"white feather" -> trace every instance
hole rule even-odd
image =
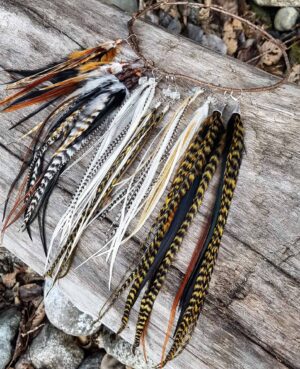
[[[154,96],[156,83],[152,78],[137,88],[128,99],[111,123],[100,144],[81,182],[82,184],[78,188],[66,212],[59,222],[54,231],[51,241],[48,256],[46,262],[46,270],[48,269],[53,252],[54,242],[58,241],[57,251],[65,244],[69,236],[80,221],[83,211],[91,205],[97,193],[97,189],[118,156],[122,150],[130,140],[139,126],[142,118],[148,109]],[[72,247],[75,247],[81,235],[89,223],[97,207],[103,198],[100,196],[95,205],[91,214],[84,222],[81,222],[80,227]],[[128,125],[128,129],[116,147],[113,147],[112,151],[99,168],[99,163],[109,148],[114,139]],[[116,171],[104,190],[112,183],[117,173]],[[125,164],[126,160],[121,163]]]
[[[126,242],[137,233],[149,217],[163,194],[176,165],[185,152],[193,137],[199,129],[201,123],[208,115],[209,102],[208,101],[196,111],[190,123],[182,133],[174,145],[168,157],[166,162],[161,171],[159,170],[161,165],[162,159],[165,155],[175,131],[186,109],[195,98],[187,98],[180,106],[173,116],[161,131],[155,137],[143,156],[135,172],[131,177],[127,192],[117,203],[123,202],[120,219],[114,234],[99,250],[82,263],[78,267],[82,266],[92,258],[106,255],[106,259],[110,261],[109,286],[110,287],[115,260],[120,246]],[[136,194],[134,180],[137,175],[145,165],[147,162],[149,167],[140,187]],[[128,237],[124,238],[130,224],[146,205],[141,218],[134,230]],[[151,188],[153,183],[159,172],[161,172],[156,184],[151,191]],[[128,201],[134,193],[135,195],[134,201]],[[149,151],[153,150],[149,158]]]

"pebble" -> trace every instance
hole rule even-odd
[[[83,362],[81,364],[78,369],[100,369],[101,367],[101,363],[105,354],[104,350],[99,352],[98,352],[85,358]]]
[[[11,308],[0,313],[0,369],[5,369],[7,365],[11,359],[12,351],[13,350],[12,343],[17,333],[21,317],[20,312],[15,308]]]
[[[74,338],[65,334],[49,324],[46,324],[36,338],[34,338],[29,349],[29,355],[34,366],[38,369],[42,368],[53,369],[77,369],[83,360],[84,354],[83,350],[77,346]]]
[[[44,295],[45,312],[50,322],[58,329],[68,334],[75,336],[86,336],[91,335],[97,332],[101,324],[98,322],[94,324],[94,318],[90,315],[81,311],[77,308],[74,305],[65,295],[61,289],[56,285],[50,290],[52,283],[49,279],[46,279]]]
[[[182,25],[180,21],[176,18],[173,18],[169,24],[167,28],[171,33],[176,34],[180,34],[180,33],[182,29]]]
[[[206,47],[219,53],[223,55],[226,55],[227,51],[227,47],[223,40],[219,37],[215,35],[210,34],[208,35],[203,35],[202,39],[201,40],[201,44]]]
[[[159,22],[161,26],[166,28],[169,24],[173,18],[167,13],[161,10],[159,12]]]
[[[154,24],[158,25],[159,23],[159,19],[158,15],[157,15],[153,12],[148,12],[145,16],[146,20]]]
[[[173,18],[172,16],[165,12],[161,10],[159,13],[159,22],[161,26],[167,29],[171,32],[175,34],[179,34],[180,33],[182,29],[182,25],[180,21],[176,18]]]
[[[131,13],[135,12],[139,9],[138,8],[137,0],[105,0],[105,2],[111,5],[114,5],[123,10],[126,12]]]
[[[201,43],[201,42],[203,35],[203,31],[200,27],[195,25],[191,23],[188,23],[187,26],[187,36],[193,40],[197,42]]]
[[[292,29],[296,24],[299,15],[298,11],[295,8],[291,7],[284,7],[286,8],[281,8],[276,14],[274,21],[274,26],[276,30],[281,31],[288,31]]]
[[[144,356],[141,350],[139,349],[136,350],[135,354],[133,354],[132,345],[114,334],[107,329],[102,328],[101,331],[97,337],[96,342],[99,348],[103,348],[107,354],[117,359],[121,363],[131,368],[138,369],[153,369],[155,365],[153,361],[149,357],[146,363],[144,357]],[[104,366],[105,360],[102,367],[102,364],[100,369],[108,369]],[[115,368],[120,369],[120,367]],[[108,358],[105,359],[108,360]]]

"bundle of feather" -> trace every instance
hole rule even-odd
[[[18,71],[25,77],[9,84],[7,89],[19,89],[15,93],[0,101],[7,112],[43,102],[47,102],[12,127],[21,124],[53,103],[58,103],[47,118],[26,134],[36,133],[31,146],[31,156],[23,165],[8,194],[5,209],[13,191],[27,170],[27,175],[20,185],[17,197],[4,222],[3,231],[24,214],[23,227],[30,234],[30,225],[38,217],[41,237],[47,256],[45,272],[53,278],[53,283],[68,272],[80,238],[90,224],[96,219],[104,219],[119,206],[119,211],[111,227],[107,230],[105,242],[92,257],[105,255],[110,264],[109,287],[111,283],[113,269],[119,248],[139,231],[150,217],[164,193],[178,163],[178,167],[164,202],[141,248],[145,251],[134,270],[102,309],[100,318],[123,292],[130,287],[123,314],[121,330],[127,325],[130,313],[138,297],[147,286],[141,300],[136,329],[134,348],[144,339],[154,304],[191,223],[200,207],[211,180],[219,166],[221,172],[213,210],[209,223],[202,233],[172,306],[162,354],[161,367],[180,353],[187,343],[194,329],[203,306],[227,219],[242,159],[244,133],[240,115],[234,112],[226,126],[218,109],[209,115],[209,99],[193,113],[193,117],[178,136],[177,131],[187,109],[197,97],[200,91],[182,101],[163,127],[159,127],[168,110],[168,106],[163,106],[159,103],[153,104],[157,83],[154,78],[141,77],[142,71],[133,64],[113,62],[121,41],[106,42],[95,48],[75,52],[62,62],[34,72]],[[66,211],[55,228],[48,252],[46,247],[45,220],[47,205],[52,192],[60,176],[66,169],[72,158],[95,136],[97,137],[87,151],[95,150],[87,169]],[[166,355],[166,350],[178,307],[179,313],[172,345]],[[139,160],[135,160],[150,139],[150,144]],[[46,165],[46,155],[51,157]]]
[[[126,327],[130,313],[138,297],[146,286],[146,290],[142,297],[137,321],[134,348],[138,346],[145,336],[153,306],[174,260],[191,223],[202,203],[209,184],[219,164],[221,168],[221,173],[210,223],[201,236],[193,254],[191,261],[174,300],[170,315],[169,323],[163,348],[162,359],[158,367],[162,367],[180,353],[187,343],[192,333],[202,309],[228,215],[231,202],[236,184],[244,148],[243,138],[244,134],[242,122],[238,113],[233,114],[225,129],[220,112],[216,111],[209,117],[205,108],[201,115],[203,123],[197,133],[193,135],[191,140],[174,178],[169,192],[145,242],[146,250],[138,265],[102,309],[100,317],[104,315],[109,308],[129,286],[131,286],[127,297],[120,331]],[[165,354],[178,305],[181,309],[175,330],[172,345],[167,355]]]
[[[20,187],[17,199],[5,220],[3,231],[24,213],[23,229],[27,229],[30,235],[30,226],[36,217],[39,217],[40,231],[44,246],[46,247],[44,224],[45,220],[45,214],[49,198],[60,176],[73,156],[89,141],[91,134],[97,130],[97,134],[102,138],[107,128],[106,118],[125,101],[128,91],[135,87],[141,74],[139,68],[133,68],[129,64],[112,62],[117,53],[120,41],[105,43],[95,48],[75,52],[62,62],[34,72],[20,71],[26,77],[7,85],[7,89],[21,89],[19,91],[2,100],[0,105],[6,105],[3,111],[8,112],[35,104],[47,101],[43,106],[13,126],[15,127],[59,99],[62,100],[44,121],[35,126],[28,134],[36,132],[31,148],[32,152],[31,156],[23,165],[9,192],[6,203],[7,206],[11,193],[26,170],[29,172]],[[50,161],[45,165],[45,155],[50,153]],[[51,154],[52,147],[55,151]]]
[[[168,109],[168,105],[162,109],[157,105],[146,114],[153,97],[156,81],[151,79],[144,83],[134,92],[112,123],[88,168],[78,188],[70,205],[55,230],[49,251],[46,271],[55,279],[64,275],[63,270],[67,270],[81,235],[90,223],[97,218],[107,216],[116,206],[121,205],[121,210],[111,229],[107,233],[107,239],[98,252],[90,257],[105,255],[110,262],[110,271],[109,286],[111,282],[113,268],[119,247],[130,239],[135,233],[139,231],[151,214],[164,191],[167,185],[176,163],[183,153],[189,141],[208,110],[208,103],[198,110],[192,123],[181,135],[174,146],[173,144],[175,134],[185,110],[197,96],[199,92],[183,101],[175,113],[154,138],[139,162],[135,172],[120,183],[120,177],[125,174],[131,159],[141,150],[144,139],[154,127],[158,126]],[[140,212],[140,219],[134,230],[130,235],[126,235],[130,225]],[[118,187],[107,202],[106,200],[114,187]],[[56,240],[59,244],[54,246]]]

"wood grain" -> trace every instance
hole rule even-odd
[[[245,369],[298,368],[300,360],[299,347],[300,340],[299,295],[300,194],[299,105],[300,89],[292,85],[286,85],[275,91],[258,94],[245,94],[241,99],[241,108],[246,130],[246,153],[214,276],[205,308],[191,343],[181,356],[170,364],[169,368]],[[2,0],[0,4],[0,44],[2,55],[0,65],[4,68],[34,68],[55,60],[80,46],[91,46],[102,40],[126,37],[126,23],[128,16],[95,0],[80,1]],[[170,70],[206,78],[210,81],[235,86],[256,86],[271,83],[274,77],[235,60],[218,55],[186,39],[172,35],[157,27],[139,21],[137,31],[142,37],[142,48],[159,63],[167,63]],[[210,201],[210,195],[185,240],[182,250],[161,295],[156,302],[148,339],[150,355],[155,361],[159,361],[166,319],[174,292],[191,254]],[[99,309],[109,295],[106,278],[108,267],[103,259],[97,259],[72,272],[59,283],[69,297],[79,308],[96,316]],[[17,172],[23,154],[30,141],[14,142],[26,129],[26,125],[15,131],[7,130],[24,112],[2,115],[0,133],[1,172],[0,179],[0,203],[4,201],[9,186]],[[4,239],[4,245],[41,274],[44,260],[38,236],[34,232],[34,243],[12,226]],[[83,161],[63,177],[51,201],[48,227],[52,230],[67,204],[87,162]],[[95,252],[104,236],[105,229],[112,219],[108,219],[105,223],[96,223],[85,233],[76,257],[75,266]],[[143,238],[142,232],[120,252],[114,282],[115,287],[136,254],[138,244]],[[111,330],[117,330],[124,301],[120,301],[103,320]],[[135,310],[128,328],[121,335],[131,343],[134,334]],[[123,57],[134,57],[129,48],[124,48]],[[1,81],[6,81],[11,77],[6,73],[0,73]]]

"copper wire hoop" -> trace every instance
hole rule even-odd
[[[223,92],[237,92],[241,93],[246,92],[261,92],[274,90],[288,81],[291,69],[287,53],[283,44],[274,38],[264,30],[245,19],[229,12],[218,6],[214,6],[184,1],[162,1],[149,6],[133,15],[127,24],[128,30],[128,42],[136,54],[144,63],[146,68],[152,70],[159,70],[160,73],[165,76],[170,75],[176,78],[184,79],[189,81],[212,89],[216,89]],[[192,8],[205,8],[220,13],[224,14],[239,20],[244,24],[245,24],[259,32],[267,39],[279,47],[282,52],[282,54],[287,69],[285,75],[277,82],[271,85],[259,87],[239,88],[233,87],[221,86],[188,76],[183,74],[171,73],[161,68],[155,66],[154,60],[147,59],[141,51],[138,38],[134,31],[134,27],[135,21],[150,11],[158,8],[162,5],[185,5]]]

